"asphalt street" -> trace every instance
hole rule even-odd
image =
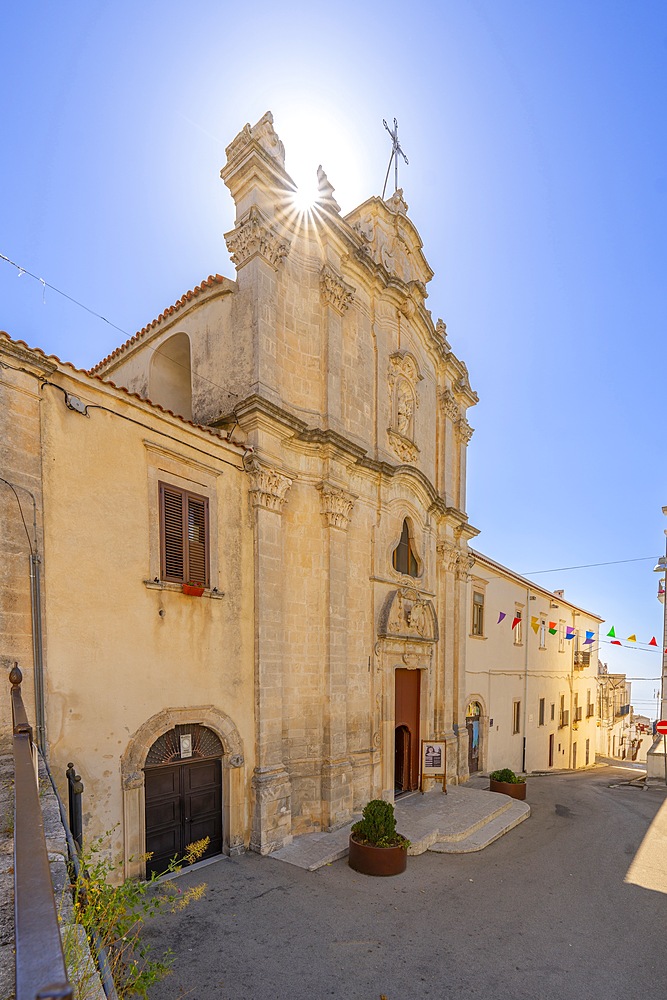
[[[225,860],[179,877],[179,888],[206,881],[205,896],[186,910],[154,922],[146,933],[155,953],[170,947],[175,953],[174,973],[151,991],[151,1000],[209,1000],[321,1000],[332,997],[351,1000],[422,1000],[426,998],[511,998],[515,1000],[596,1000],[664,995],[667,978],[667,792],[663,786],[644,790],[621,783],[635,776],[629,770],[601,767],[583,772],[528,777],[528,797],[533,813],[528,820],[480,853],[464,855],[427,854],[409,858],[405,874],[391,878],[368,878],[351,870],[344,859],[313,873],[253,853]]]

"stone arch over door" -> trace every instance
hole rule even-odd
[[[468,696],[466,703],[466,728],[468,732],[468,759],[469,773],[474,773],[486,770],[488,757],[489,719],[487,713],[485,701],[480,695],[474,693]]]
[[[222,766],[223,829],[223,854],[242,854],[247,840],[245,763],[242,740],[234,723],[226,714],[211,706],[196,706],[191,708],[167,708],[148,719],[132,736],[121,759],[121,774],[123,793],[123,828],[125,876],[129,877],[144,876],[145,864],[140,860],[146,851],[144,766],[149,752],[159,738],[177,726],[197,724],[213,731],[220,740],[223,749]]]

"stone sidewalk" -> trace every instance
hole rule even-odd
[[[487,787],[488,779],[478,775],[468,784],[448,788],[446,795],[438,788],[423,794],[417,792],[398,800],[395,810],[398,830],[411,841],[409,855],[417,855],[429,850],[438,853],[468,853],[481,850],[528,818],[530,814],[530,806],[504,795],[488,792]],[[347,855],[351,823],[331,833],[313,833],[295,837],[291,844],[273,853],[269,857],[310,871],[314,871]]]

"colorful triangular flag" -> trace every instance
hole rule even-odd
[[[594,632],[586,630],[586,637],[584,641],[584,645],[593,643],[594,636]]]
[[[657,642],[655,637],[652,637],[652,638],[648,644],[649,645],[653,646],[657,646]]]
[[[566,634],[565,639],[569,640],[573,639],[575,635],[575,631],[574,627],[568,626],[566,628]]]
[[[522,621],[521,616],[515,616],[512,623],[512,629],[513,629]]]
[[[537,634],[539,629],[539,624],[537,616],[531,616],[531,627],[533,630],[535,634]]]
[[[613,626],[612,626],[610,630],[607,634],[608,638],[609,637],[615,638],[615,630]]]
[[[549,622],[549,630],[548,628],[549,633],[553,635],[557,633],[557,623],[555,622]]]
[[[617,645],[621,646],[623,644],[618,640],[612,640],[611,644],[613,645]]]
[[[627,637],[627,641],[637,642],[636,636],[636,634],[633,634]]]
[[[506,613],[500,611],[497,623],[498,624],[502,622],[506,616]]]

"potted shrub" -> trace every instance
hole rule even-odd
[[[499,792],[510,796],[516,799],[524,800],[526,796],[526,781],[524,777],[516,775],[514,771],[508,768],[504,768],[489,773],[490,785],[490,790],[494,792]]]
[[[382,800],[375,799],[370,801],[363,809],[362,819],[352,826],[349,841],[349,865],[355,870],[367,875],[388,876],[399,874],[405,870],[407,862],[407,852],[410,841],[397,832],[393,804]]]
[[[203,595],[206,585],[193,581],[182,584],[182,592],[187,595],[192,596],[197,596],[199,597]]]

